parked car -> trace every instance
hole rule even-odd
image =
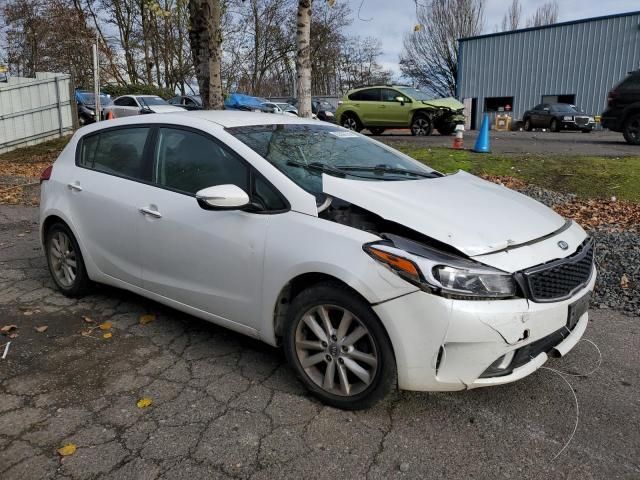
[[[265,101],[261,104],[266,108],[268,112],[273,113],[293,116],[297,116],[297,110],[293,107],[285,103],[280,103]]]
[[[325,100],[312,99],[312,113],[320,120],[332,123],[336,123],[336,115],[335,117],[336,108],[332,104]]]
[[[170,104],[159,96],[151,95],[126,95],[115,98],[111,104],[102,110],[106,118],[111,111],[114,118],[118,118],[153,113],[162,113],[184,111],[182,107]]]
[[[314,396],[337,408],[367,408],[394,388],[424,391],[450,391],[505,384],[526,377],[545,363],[551,353],[563,356],[576,345],[587,327],[589,297],[595,284],[594,243],[580,226],[528,197],[461,171],[447,176],[365,136],[328,123],[281,115],[225,111],[196,112],[130,117],[88,126],[76,132],[56,161],[41,176],[40,233],[52,277],[59,291],[69,296],[82,295],[95,282],[126,289],[182,311],[283,348],[293,371]]]
[[[574,105],[563,103],[554,103],[550,104],[540,104],[527,111],[523,115],[523,123],[525,131],[530,131],[534,128],[547,128],[554,132],[558,132],[562,130],[579,130],[585,133],[591,132],[595,127],[595,121],[593,116],[589,115],[578,109]]]
[[[622,132],[627,143],[631,144],[640,145],[640,70],[629,72],[629,75],[609,93],[607,101],[607,109],[601,114],[601,123],[603,127],[616,132]]]
[[[436,99],[430,99],[428,95],[412,87],[401,85],[384,85],[359,88],[349,91],[344,97],[337,110],[338,123],[344,127],[358,132],[365,128],[375,135],[380,135],[387,129],[410,128],[412,135],[422,136],[431,134],[435,127],[441,135],[449,135],[455,131],[456,125],[464,123],[465,118],[463,114],[464,105],[454,98]]]
[[[94,92],[79,89],[75,91],[75,96],[77,107],[78,119],[81,126],[95,122],[95,114],[96,104]],[[101,92],[99,97],[101,112],[111,103],[111,96]]]
[[[226,110],[237,110],[253,112],[258,112],[271,113],[269,108],[264,105],[266,101],[265,99],[261,99],[253,96],[238,93],[228,94],[224,101],[224,106]]]
[[[203,107],[202,100],[200,95],[178,95],[168,100],[168,104],[179,106],[185,109],[190,111],[195,110],[201,110]]]

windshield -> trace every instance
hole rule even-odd
[[[333,105],[326,101],[318,101],[316,103],[319,110],[330,111],[335,111],[335,109],[333,106]]]
[[[439,176],[436,172],[394,150],[389,150],[362,135],[333,126],[301,124],[277,124],[227,128],[227,131],[271,163],[305,190],[317,195],[322,193],[322,173],[354,179],[389,181],[414,180],[426,177]]]
[[[286,103],[276,103],[276,104],[279,108],[283,110],[288,110],[293,109],[296,108],[291,105]]]
[[[398,87],[398,91],[399,90],[404,93],[409,97],[415,100],[421,101],[424,100],[432,100],[433,97],[412,87]]]
[[[557,104],[551,107],[555,111],[563,113],[577,113],[578,111],[573,105],[565,104]]]
[[[164,105],[168,105],[168,102],[161,98],[156,96],[152,96],[146,97],[137,97],[137,100],[140,105],[145,106]]]
[[[79,99],[83,104],[88,105],[95,105],[95,97],[94,93],[90,92],[78,92],[77,94]],[[100,102],[103,106],[108,104],[112,101],[106,94],[100,93]]]

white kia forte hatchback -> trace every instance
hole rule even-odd
[[[327,404],[350,410],[370,406],[393,388],[426,391],[449,391],[504,384],[523,378],[544,364],[551,355],[563,356],[576,345],[586,329],[589,296],[595,284],[594,243],[578,225],[525,196],[461,171],[446,176],[372,139],[326,122],[248,112],[202,111],[132,117],[86,126],[77,132],[52,167],[42,175],[41,236],[53,279],[64,295],[81,295],[95,282],[120,287],[284,349],[292,369],[311,392]]]

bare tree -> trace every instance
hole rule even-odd
[[[297,19],[296,42],[297,49],[296,62],[298,113],[301,117],[312,117],[311,104],[311,55],[310,40],[311,22],[312,0],[299,0],[298,4]]]
[[[222,62],[222,36],[221,25],[222,9],[221,0],[189,0],[189,7],[191,26],[189,34],[196,75],[204,108],[209,109],[222,109],[224,102],[222,90],[221,68]]]
[[[548,2],[538,8],[532,16],[528,18],[527,23],[527,27],[534,27],[548,25],[552,24],[557,23],[558,19],[559,7],[557,1],[553,0],[555,1]]]
[[[503,18],[501,26],[501,31],[510,31],[518,29],[520,23],[522,11],[522,7],[519,0],[513,0],[511,5]]]
[[[458,61],[458,39],[480,34],[483,30],[484,18],[484,7],[483,0],[432,0],[427,4],[417,4],[417,16],[420,27],[412,33],[406,35],[404,39],[404,49],[400,57],[400,68],[403,74],[433,94],[439,96],[455,96]]]

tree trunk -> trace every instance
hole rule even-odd
[[[297,83],[298,115],[309,119],[312,115],[311,102],[311,66],[310,43],[311,10],[312,4],[312,0],[299,0],[298,6],[296,42],[297,46],[296,67]]]
[[[222,109],[225,101],[222,92],[221,69],[222,51],[221,46],[222,40],[221,21],[222,11],[221,0],[189,0],[189,7],[191,29],[189,34],[196,75],[204,109]]]

